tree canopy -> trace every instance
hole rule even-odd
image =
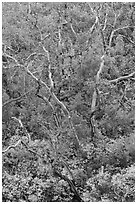
[[[133,202],[135,198],[135,148],[134,139],[135,85],[135,2],[93,2],[2,2],[2,9],[2,119],[3,165],[3,202],[91,202],[106,201]]]

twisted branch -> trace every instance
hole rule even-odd
[[[21,139],[19,140],[18,140],[16,144],[12,145],[11,145],[1,152],[4,153],[5,153],[12,148],[16,149],[14,148],[16,147],[21,143]]]

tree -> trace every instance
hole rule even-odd
[[[3,38],[2,63],[3,73],[3,151],[4,156],[3,165],[6,173],[9,167],[8,177],[4,174],[4,201],[18,201],[23,200],[27,201],[66,201],[68,200],[85,201],[83,194],[76,186],[84,185],[87,189],[86,181],[89,176],[95,185],[96,182],[88,169],[92,163],[92,171],[96,171],[97,178],[102,165],[105,170],[111,172],[109,169],[118,167],[125,168],[134,163],[134,144],[131,144],[132,148],[130,153],[128,146],[122,146],[134,133],[134,103],[135,99],[134,95],[135,55],[135,38],[134,34],[135,26],[134,18],[135,14],[135,3],[93,3],[63,2],[59,3],[35,2],[26,3],[22,2],[8,3],[2,3],[3,17]],[[10,198],[5,192],[8,187],[6,183],[9,180],[12,173],[18,175],[20,164],[23,170],[20,178],[24,178],[25,168],[30,168],[27,178],[32,181],[33,177],[38,179],[40,191],[40,195],[30,192],[32,196],[26,195],[24,197],[20,194],[16,197],[13,192]],[[51,199],[49,200],[48,195],[44,198],[44,189],[43,185],[47,185],[47,192],[54,192]],[[56,189],[52,182],[56,182],[59,178],[65,182]],[[101,199],[99,190],[99,195],[89,195],[88,200]],[[116,151],[111,152],[109,144],[116,143],[115,147]],[[25,166],[24,168],[19,155],[24,155]],[[15,173],[9,166],[11,162],[15,168]],[[19,181],[12,177],[13,181],[13,185]],[[84,180],[82,184],[78,182],[79,177]],[[76,167],[80,168],[80,172],[75,173]],[[70,195],[63,199],[63,198],[68,191]],[[127,149],[119,153],[121,147]],[[62,187],[64,195],[61,197]],[[125,164],[121,163],[124,158]],[[36,160],[33,165],[31,161]],[[43,178],[46,173],[46,180]],[[70,189],[65,188],[68,185]]]

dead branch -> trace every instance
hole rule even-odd
[[[12,118],[16,120],[17,120],[20,125],[20,126],[23,130],[28,139],[28,144],[31,140],[31,137],[27,130],[24,126],[22,122],[19,118],[13,117]]]
[[[111,80],[107,81],[110,83],[117,83],[119,81],[128,79],[134,76],[135,74],[135,72],[134,72],[130,74],[125,76],[122,76],[118,78]]]
[[[38,54],[35,52],[31,54],[27,57],[26,61],[28,61],[29,58]]]
[[[66,163],[68,162],[64,162],[66,161],[62,158],[60,158],[61,162],[66,168],[72,180],[75,180],[73,175],[69,168],[68,164]]]
[[[59,40],[58,45],[60,49],[61,46],[61,29],[59,27],[58,33],[59,37]]]
[[[88,5],[90,8],[91,12],[95,15],[96,19],[94,23],[90,29],[91,33],[94,31],[96,25],[97,25],[99,18],[98,20],[98,16],[91,6],[89,2]]]
[[[109,49],[111,46],[114,35],[114,33],[120,30],[130,28],[134,28],[134,26],[126,26],[112,30],[109,41]]]
[[[50,56],[48,50],[46,50],[46,48],[42,45],[43,50],[45,51],[48,59],[49,65],[48,66],[48,70],[50,83],[50,89],[52,90],[54,87],[54,83],[52,79],[51,67]]]
[[[98,21],[98,17],[96,15],[96,19],[94,23],[90,29],[90,31],[92,34],[94,30],[96,25],[97,25]]]
[[[15,62],[18,66],[22,66],[23,65],[19,64],[17,60],[13,57],[5,53],[3,54],[7,55],[5,56],[13,60],[14,62],[15,60]]]
[[[3,107],[9,104],[10,103],[15,102],[26,96],[28,94],[35,89],[34,86],[33,88],[20,96],[16,98],[14,98],[5,102],[2,106]]]
[[[122,36],[124,38],[133,45],[135,45],[135,42],[128,38],[127,36],[120,34],[120,36]],[[114,36],[115,36],[115,35],[114,34]]]
[[[46,88],[50,94],[50,95],[59,106],[60,104],[60,106],[63,111],[65,115],[66,116],[68,117],[70,126],[74,134],[74,136],[76,139],[76,143],[78,144],[76,144],[80,149],[80,142],[77,135],[74,127],[72,122],[70,114],[67,108],[64,104],[64,103],[61,102],[54,93],[52,87],[53,81],[51,76],[52,74],[51,75],[51,70],[50,70],[51,68],[49,67],[49,75],[51,84],[50,89],[47,85],[47,84],[40,79],[38,79],[29,69],[29,67],[31,63],[32,62],[28,63],[28,66],[26,67],[23,65],[19,64],[17,60],[15,58],[11,57],[15,62],[18,66],[23,67],[28,74],[39,84],[45,86],[43,87],[47,87]],[[50,61],[49,53],[44,47],[44,45],[43,48],[47,55],[47,57],[50,63]]]
[[[74,181],[72,181],[64,175],[60,174],[62,173],[55,169],[57,168],[54,168],[54,169],[54,175],[58,176],[62,179],[66,181],[67,181],[67,182],[69,185],[71,190],[74,194],[75,195],[78,202],[83,202],[83,201],[80,196],[73,182]]]
[[[44,37],[40,40],[43,41],[51,35],[50,33],[48,34]]]
[[[39,94],[36,95],[43,100],[52,108],[53,114],[56,124],[56,125],[59,129],[60,124],[59,126],[59,120],[55,110],[52,104],[51,103],[46,97]]]
[[[28,151],[38,156],[43,159],[43,156],[38,153],[30,148],[29,149],[28,145],[21,140],[21,142]]]
[[[102,31],[104,31],[106,29],[108,18],[107,19],[108,15],[108,12],[106,12],[105,20],[104,25]]]
[[[43,81],[38,79],[28,68],[29,64],[26,69],[25,67],[26,72],[36,81],[42,85],[45,86],[48,91],[50,91],[50,89],[47,85],[47,84],[43,82]]]
[[[16,144],[12,145],[11,145],[4,150],[3,149],[2,153],[6,153],[9,149],[14,148],[15,150],[15,146],[16,147],[21,143],[21,139],[19,140],[18,140]]]
[[[77,38],[77,35],[72,25],[72,23],[70,23],[70,26],[72,31],[76,38]]]
[[[96,107],[97,95],[98,97],[97,89],[96,88],[98,87],[95,87],[93,94],[91,108],[91,113],[93,113],[95,111]],[[96,85],[98,85],[100,80],[100,75],[103,69],[105,60],[104,57],[105,57],[104,54],[101,58],[101,62],[100,67],[97,73],[96,78]]]
[[[102,8],[102,4],[100,7],[98,11],[93,10],[93,9],[89,3],[88,2],[89,8],[90,6],[91,11],[96,17],[95,23],[93,25],[90,30],[91,32],[92,33],[96,25],[98,24],[100,32],[102,39],[103,44],[104,52],[106,52],[106,45],[105,38],[103,33],[103,29],[101,28],[100,21],[100,15],[99,17],[100,14],[99,12]],[[106,16],[105,23],[108,23],[107,22],[107,13]],[[103,25],[106,26],[105,24]]]

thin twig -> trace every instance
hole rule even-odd
[[[15,102],[26,96],[28,94],[35,89],[34,86],[33,88],[20,96],[16,98],[12,98],[14,99],[9,100],[2,104],[2,108],[3,107],[9,104],[10,103]]]

